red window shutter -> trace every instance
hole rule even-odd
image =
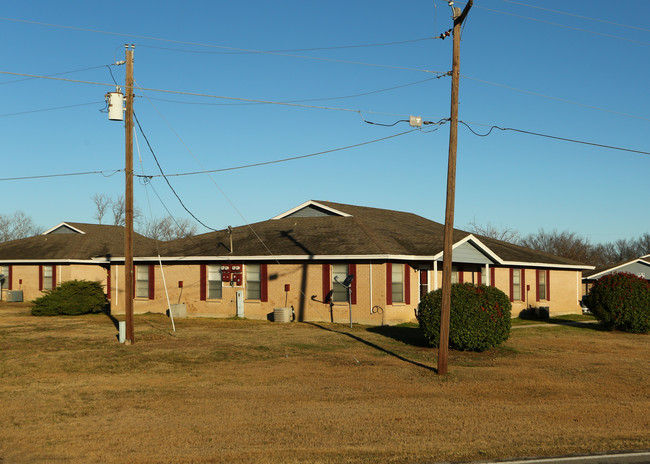
[[[536,271],[536,301],[540,301],[540,284],[539,286],[540,276],[539,278],[540,271],[538,268]]]
[[[207,267],[205,264],[201,264],[200,267],[200,300],[202,301],[206,301],[207,291]]]
[[[155,299],[155,265],[151,264],[150,266],[149,264],[148,275],[148,296],[151,300]]]
[[[458,281],[459,283],[463,283],[464,282],[464,278],[463,271],[459,271],[461,270],[457,271],[458,275]]]
[[[493,267],[491,268],[490,269],[490,285],[494,287],[496,287],[495,276],[495,268]]]
[[[8,290],[12,290],[13,288],[13,265],[9,265],[8,268]]]
[[[509,271],[509,296],[511,303],[513,300],[513,276],[514,272],[513,268],[510,268]]]
[[[351,283],[351,304],[356,305],[357,303],[357,279],[356,264],[349,264],[348,269],[348,273],[352,275],[354,275],[354,277]]]
[[[520,290],[521,301],[525,301],[526,290],[525,277],[525,270],[523,267],[520,271],[521,274],[520,283],[521,292]]]
[[[386,304],[388,305],[392,305],[392,263],[388,262],[390,263],[386,263]]]
[[[331,289],[331,283],[330,264],[322,264],[322,285],[323,303],[329,303],[331,299],[330,295]]]
[[[404,292],[405,294],[404,299],[406,305],[410,304],[410,285],[411,267],[409,264],[405,264],[404,267]]]
[[[261,282],[260,283],[261,292],[260,298],[261,302],[268,302],[268,264],[261,264],[260,268],[261,272],[260,278]]]
[[[550,270],[546,270],[546,299],[549,300],[551,299],[550,294]]]
[[[42,291],[43,289],[43,266],[41,265],[39,265],[39,291]]]
[[[482,279],[483,269],[481,269],[477,274],[477,283],[478,285],[482,285]]]

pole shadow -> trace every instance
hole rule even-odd
[[[396,358],[402,361],[427,370],[433,372],[437,373],[437,369],[435,368],[419,362],[411,360],[403,356],[393,352],[349,332],[332,329],[313,322],[305,322],[308,324],[320,329],[347,336],[348,337],[364,344],[379,351]]]

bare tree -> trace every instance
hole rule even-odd
[[[42,232],[43,228],[34,224],[33,219],[21,211],[17,211],[11,215],[6,215],[0,214],[0,242],[24,238],[36,235]]]
[[[185,218],[176,219],[170,216],[168,216],[161,219],[155,218],[145,223],[140,232],[144,235],[148,237],[163,241],[173,240],[179,238],[184,238],[195,235],[198,227],[189,220]]]
[[[98,222],[98,224],[102,224],[105,215],[107,214],[112,202],[110,198],[105,194],[95,194],[92,198],[92,200],[95,205],[96,209],[94,217]]]
[[[650,255],[650,233],[644,233],[642,236],[637,239],[638,254],[639,256],[643,256]]]
[[[549,253],[577,261],[583,263],[590,263],[592,258],[591,253],[592,247],[588,239],[584,238],[573,232],[567,231],[559,232],[555,230],[548,232],[542,228],[535,234],[530,234],[520,239],[519,244],[532,249]]]
[[[515,244],[519,242],[519,232],[508,227],[500,229],[493,225],[489,222],[485,225],[477,224],[475,220],[466,225],[469,231],[475,234]]]
[[[97,220],[99,224],[102,224],[106,216],[112,215],[112,225],[121,226],[125,226],[125,218],[126,204],[125,197],[121,195],[115,198],[112,198],[105,194],[95,194],[92,198],[95,208],[94,218]],[[133,213],[135,222],[140,222],[142,215],[140,209],[135,205]]]

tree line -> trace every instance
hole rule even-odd
[[[580,263],[592,265],[598,268],[606,267],[650,254],[650,233],[646,233],[635,239],[620,239],[612,242],[592,244],[588,239],[574,232],[553,230],[549,231],[540,228],[538,232],[522,236],[515,230],[508,228],[500,229],[490,224],[482,225],[472,221],[468,226],[468,231],[480,235],[504,241],[539,251],[574,260]]]
[[[197,231],[196,225],[186,218],[177,218],[170,216],[159,218],[146,219],[139,208],[134,207],[134,228],[136,232],[147,237],[163,241],[167,241],[196,235]],[[34,236],[43,232],[44,228],[35,224],[32,218],[28,216],[22,211],[17,211],[12,214],[0,214],[0,242],[4,242]],[[110,197],[104,194],[96,194],[91,198],[94,208],[93,218],[100,224],[124,226],[126,205],[124,196]]]

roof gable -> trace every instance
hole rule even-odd
[[[310,200],[292,209],[272,218],[274,220],[282,219],[292,217],[326,217],[330,216],[343,217],[351,217],[351,215],[342,211],[338,210],[334,208],[312,200]]]
[[[585,277],[585,279],[592,280],[596,280],[606,275],[616,273],[631,273],[643,278],[650,279],[650,262],[644,259],[648,257],[643,257],[601,270],[594,273],[588,273]]]
[[[63,222],[42,233],[41,235],[60,234],[85,234],[85,232],[80,229],[73,226],[65,222]]]

